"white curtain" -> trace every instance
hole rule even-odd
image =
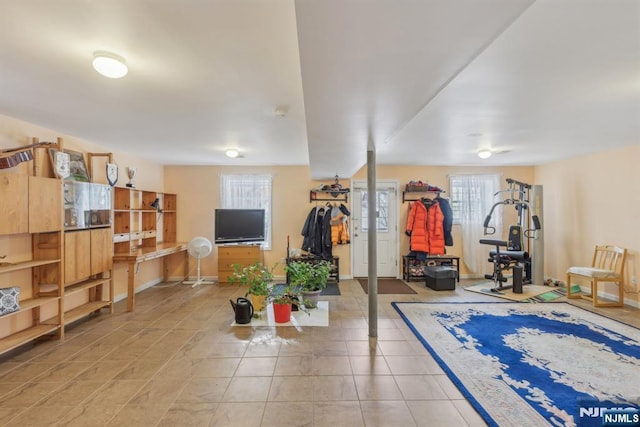
[[[221,207],[227,209],[265,209],[265,240],[263,246],[264,249],[271,249],[271,243],[272,183],[272,174],[221,174],[220,183]]]
[[[458,215],[457,219],[461,226],[463,241],[463,262],[474,276],[480,277],[487,268],[488,253],[491,247],[478,243],[481,238],[496,239],[502,239],[502,236],[485,236],[483,224],[492,207],[500,199],[494,194],[500,190],[500,174],[487,174],[485,175],[456,175],[450,177],[450,187],[452,191],[452,203],[456,209]],[[496,227],[496,233],[502,233],[502,214],[501,209],[496,209],[492,215],[491,226]]]

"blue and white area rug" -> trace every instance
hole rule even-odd
[[[440,303],[394,302],[392,304],[415,334],[438,362],[442,368],[490,426],[537,426],[546,425],[563,426],[640,425],[637,420],[640,401],[640,330],[633,327],[565,303],[531,304],[523,303]],[[618,412],[628,414],[620,417],[622,424],[603,424],[603,414],[618,416]]]

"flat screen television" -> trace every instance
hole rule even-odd
[[[265,236],[265,213],[264,209],[215,209],[215,244],[221,244],[244,243],[260,243],[264,242]]]

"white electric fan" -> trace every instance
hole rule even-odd
[[[196,281],[184,281],[183,284],[192,284],[192,288],[203,284],[214,284],[214,282],[205,280],[201,278],[200,271],[200,264],[201,258],[204,258],[211,254],[212,248],[212,244],[207,238],[199,236],[192,239],[190,241],[187,248],[189,255],[197,259],[197,277]]]

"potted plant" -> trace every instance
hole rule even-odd
[[[327,282],[331,269],[331,263],[325,260],[311,262],[301,261],[294,261],[288,264],[285,268],[289,278],[290,284],[293,288],[301,290],[305,305],[310,308],[317,306],[318,298],[323,289],[327,287]]]
[[[272,287],[267,300],[272,304],[275,322],[278,323],[285,323],[290,321],[293,303],[298,303],[299,301],[295,294],[295,290],[290,286],[285,286],[284,288],[280,287]]]
[[[234,271],[230,277],[228,282],[248,286],[245,296],[250,296],[255,311],[262,311],[266,306],[266,300],[270,293],[270,289],[269,285],[273,279],[273,268],[270,269],[260,261],[248,266],[243,266],[239,264],[233,264]]]

